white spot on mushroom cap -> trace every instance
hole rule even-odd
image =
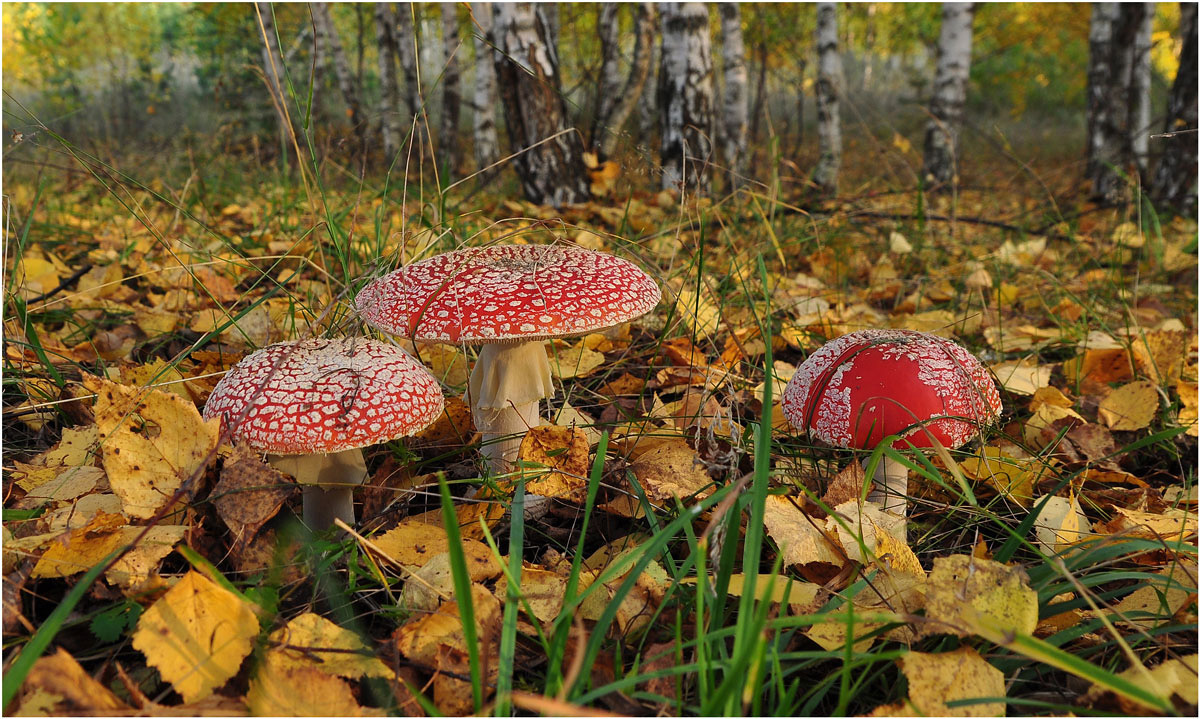
[[[932,334],[903,330],[866,330],[841,336],[824,345],[800,365],[784,391],[781,404],[789,423],[834,446],[870,448],[885,436],[897,433],[902,438],[893,444],[898,448],[931,446],[930,434],[947,447],[956,447],[968,441],[983,426],[998,417],[1001,410],[1000,394],[990,374],[965,348],[947,339]]]
[[[363,337],[338,339],[313,339],[275,344],[254,352],[235,365],[215,387],[204,408],[204,417],[222,416],[235,442],[244,442],[262,451],[280,454],[300,454],[332,452],[361,447],[414,433],[431,423],[442,411],[443,397],[436,379],[420,364],[397,347]]]
[[[459,250],[406,266],[369,283],[356,298],[357,309],[367,323],[386,332],[428,341],[465,342],[525,341],[583,334],[613,326],[647,313],[660,301],[661,291],[653,279],[630,261],[573,246],[543,245],[500,245]]]

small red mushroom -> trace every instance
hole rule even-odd
[[[835,338],[812,354],[799,367],[782,394],[781,405],[785,416],[793,426],[832,446],[873,450],[885,437],[896,436],[891,445],[895,449],[932,447],[935,441],[948,448],[960,447],[998,417],[1003,407],[993,378],[974,356],[955,342],[932,334],[905,330],[863,330]],[[907,489],[907,467],[884,456],[874,478],[877,486],[870,497],[888,510],[904,514]]]
[[[630,261],[572,246],[546,245],[502,245],[453,251],[403,267],[366,285],[356,297],[357,310],[367,323],[378,329],[415,340],[483,345],[469,379],[469,399],[475,424],[483,436],[483,452],[494,474],[511,471],[524,431],[539,424],[539,400],[553,395],[553,383],[543,340],[586,334],[617,325],[646,313],[660,301],[660,290],[655,281]]]
[[[244,358],[220,380],[205,404],[204,418],[219,416],[232,441],[242,442],[271,455],[271,463],[305,485],[303,500],[304,522],[315,531],[331,527],[335,518],[354,524],[353,487],[365,481],[366,465],[360,448],[415,433],[435,420],[442,411],[443,397],[437,381],[422,365],[396,347],[372,339],[346,338],[342,339],[311,339],[270,345]]]

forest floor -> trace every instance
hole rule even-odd
[[[246,155],[171,164],[129,151],[117,165],[58,147],[49,166],[6,164],[4,343],[4,710],[6,714],[439,714],[680,715],[1195,714],[1197,658],[1197,223],[1159,214],[1140,196],[1118,209],[1089,204],[1075,163],[1051,137],[1012,147],[997,141],[966,161],[960,191],[931,197],[917,190],[918,151],[898,135],[890,142],[852,136],[839,199],[805,198],[800,161],[765,160],[766,184],[703,200],[658,190],[636,157],[597,175],[594,201],[559,211],[516,200],[510,185],[438,187],[433,174],[357,180],[358,170],[329,162],[284,174]],[[298,523],[300,491],[255,454],[228,447],[198,413],[222,373],[252,349],[289,338],[373,334],[353,313],[353,292],[379,272],[453,248],[498,243],[570,243],[632,259],[661,282],[664,301],[648,315],[616,329],[550,345],[558,392],[523,446],[527,481],[558,482],[562,496],[538,519],[511,512],[513,478],[485,477],[463,395],[471,348],[407,344],[444,383],[446,413],[416,437],[371,448],[354,531],[309,536]],[[784,421],[777,400],[797,365],[828,340],[856,329],[884,327],[932,331],[965,345],[997,378],[1005,407],[1000,422],[959,450],[896,455],[910,470],[907,524],[863,500],[862,454],[819,446]]]

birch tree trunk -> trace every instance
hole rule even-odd
[[[418,63],[416,30],[413,15],[413,3],[401,3],[396,14],[395,34],[400,66],[404,80],[402,92],[408,111],[408,123],[410,127],[411,139],[410,147],[415,149],[417,158],[424,157],[430,149],[427,128],[428,119],[425,110]]]
[[[389,166],[397,155],[403,134],[400,111],[400,93],[397,77],[396,61],[397,55],[396,39],[394,33],[396,22],[394,11],[390,2],[381,2],[374,5],[378,51],[379,74],[381,87],[381,131],[386,162]]]
[[[1123,201],[1128,196],[1128,182],[1125,176],[1139,173],[1141,168],[1135,148],[1143,141],[1137,137],[1139,115],[1148,115],[1148,82],[1140,65],[1148,63],[1149,41],[1140,39],[1147,29],[1147,15],[1152,13],[1152,5],[1144,3],[1122,3],[1094,7],[1090,32],[1089,110],[1095,113],[1089,120],[1088,174],[1095,194],[1101,201],[1112,203]]]
[[[659,77],[658,104],[660,113],[662,186],[667,189],[693,189],[707,194],[711,185],[711,169],[713,110],[713,75],[709,28],[709,10],[705,3],[663,3],[661,7],[662,19],[662,46]]]
[[[934,189],[947,189],[958,184],[958,136],[962,118],[970,69],[972,38],[972,27],[976,3],[944,3],[939,41],[937,67],[930,109],[931,118],[926,129],[924,152],[925,173]]]
[[[1113,28],[1120,11],[1118,3],[1102,3],[1092,2],[1089,30],[1089,62],[1087,80],[1087,162],[1085,171],[1088,178],[1095,178],[1098,166],[1112,141],[1108,136],[1111,122],[1108,115],[1116,109],[1109,106],[1109,95],[1113,74],[1112,61],[1113,55],[1112,38]]]
[[[531,202],[558,206],[586,201],[589,197],[589,180],[582,160],[583,144],[579,133],[572,128],[568,132],[565,103],[560,92],[557,62],[546,40],[546,27],[530,3],[497,3],[494,7],[494,40],[498,52],[495,63],[497,79],[512,151],[517,154],[513,162],[526,196]]]
[[[749,80],[746,62],[739,3],[727,2],[719,5],[722,36],[722,51],[724,82],[723,87],[722,140],[723,158],[727,179],[727,189],[735,189],[743,183],[746,170],[747,154]]]
[[[600,135],[604,130],[617,100],[621,85],[620,66],[620,50],[619,3],[600,3],[597,21],[597,35],[600,43],[601,57],[601,64],[596,85],[595,107],[589,141],[592,148],[597,148]]]
[[[1198,72],[1197,63],[1197,4],[1188,2],[1180,2],[1180,30],[1183,40],[1178,71],[1170,90],[1164,132],[1176,134],[1157,140],[1162,143],[1163,155],[1157,169],[1153,183],[1153,196],[1156,202],[1187,216],[1195,217],[1197,213],[1197,131],[1198,124],[1197,101]]]
[[[263,43],[262,55],[263,61],[263,69],[272,103],[275,109],[279,124],[281,157],[287,157],[293,134],[290,117],[281,87],[281,80],[284,70],[275,27],[272,5],[270,2],[255,2],[257,13],[260,20]]]
[[[603,91],[597,105],[602,109],[597,116],[592,142],[602,160],[611,157],[615,151],[623,129],[637,105],[643,101],[643,95],[650,72],[653,51],[655,7],[653,3],[638,3],[631,6],[634,13],[634,38],[633,57],[627,77],[622,82],[618,72],[604,83],[611,89]],[[604,102],[605,93],[611,96]]]
[[[327,64],[332,66],[337,83],[347,107],[348,118],[351,122],[357,142],[359,152],[365,151],[366,136],[359,95],[350,66],[338,33],[330,14],[328,3],[318,2],[310,5],[315,28],[320,40],[325,43],[324,53]]]
[[[447,2],[441,5],[442,33],[444,52],[444,60],[442,80],[443,94],[441,125],[439,133],[439,145],[441,149],[441,158],[447,165],[451,177],[455,176],[461,164],[461,143],[458,132],[461,109],[461,84],[458,57],[460,46],[458,26],[457,3]]]
[[[1150,95],[1152,74],[1150,54],[1154,16],[1154,3],[1142,3],[1143,9],[1132,48],[1132,63],[1130,79],[1130,141],[1132,156],[1141,177],[1148,179],[1147,168],[1151,127],[1151,99]]]
[[[819,158],[812,177],[813,184],[824,194],[836,195],[842,154],[842,140],[840,130],[839,100],[842,93],[842,65],[838,45],[837,14],[836,3],[817,3],[816,41],[818,58],[816,93]]]
[[[495,119],[496,91],[495,59],[492,44],[493,11],[491,3],[471,3],[472,13],[478,28],[473,35],[475,55],[475,74],[473,114],[474,154],[477,170],[481,171],[498,161],[499,149]]]
[[[651,142],[659,120],[658,103],[658,90],[657,83],[647,82],[637,104],[638,113],[637,122],[637,135],[638,142]],[[650,64],[651,68],[661,66],[662,46],[660,32],[656,42],[652,42],[649,55]]]

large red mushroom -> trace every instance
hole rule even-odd
[[[895,436],[890,446],[896,449],[929,448],[936,442],[947,448],[955,448],[968,441],[999,416],[1002,406],[998,390],[990,373],[964,347],[937,335],[909,330],[864,330],[838,337],[817,350],[802,363],[784,390],[780,404],[789,423],[813,437],[836,447],[872,450],[888,437]],[[908,468],[884,455],[874,478],[876,486],[869,498],[882,504],[885,510],[904,514]]]
[[[311,339],[270,345],[244,358],[221,379],[205,404],[204,418],[219,416],[232,441],[244,443],[271,456],[271,463],[304,485],[303,514],[305,523],[315,531],[330,527],[336,518],[354,524],[353,486],[363,483],[367,472],[361,448],[415,433],[437,419],[443,408],[443,396],[437,381],[424,367],[400,349],[376,340],[361,338]]]
[[[477,429],[482,433],[484,454],[494,474],[512,470],[524,431],[539,424],[539,400],[553,395],[553,383],[543,340],[581,335],[615,326],[646,313],[660,301],[660,288],[645,272],[627,260],[572,246],[546,245],[501,245],[457,250],[403,267],[366,285],[356,297],[356,308],[367,323],[380,330],[415,340],[482,345],[469,379],[469,401]]]

